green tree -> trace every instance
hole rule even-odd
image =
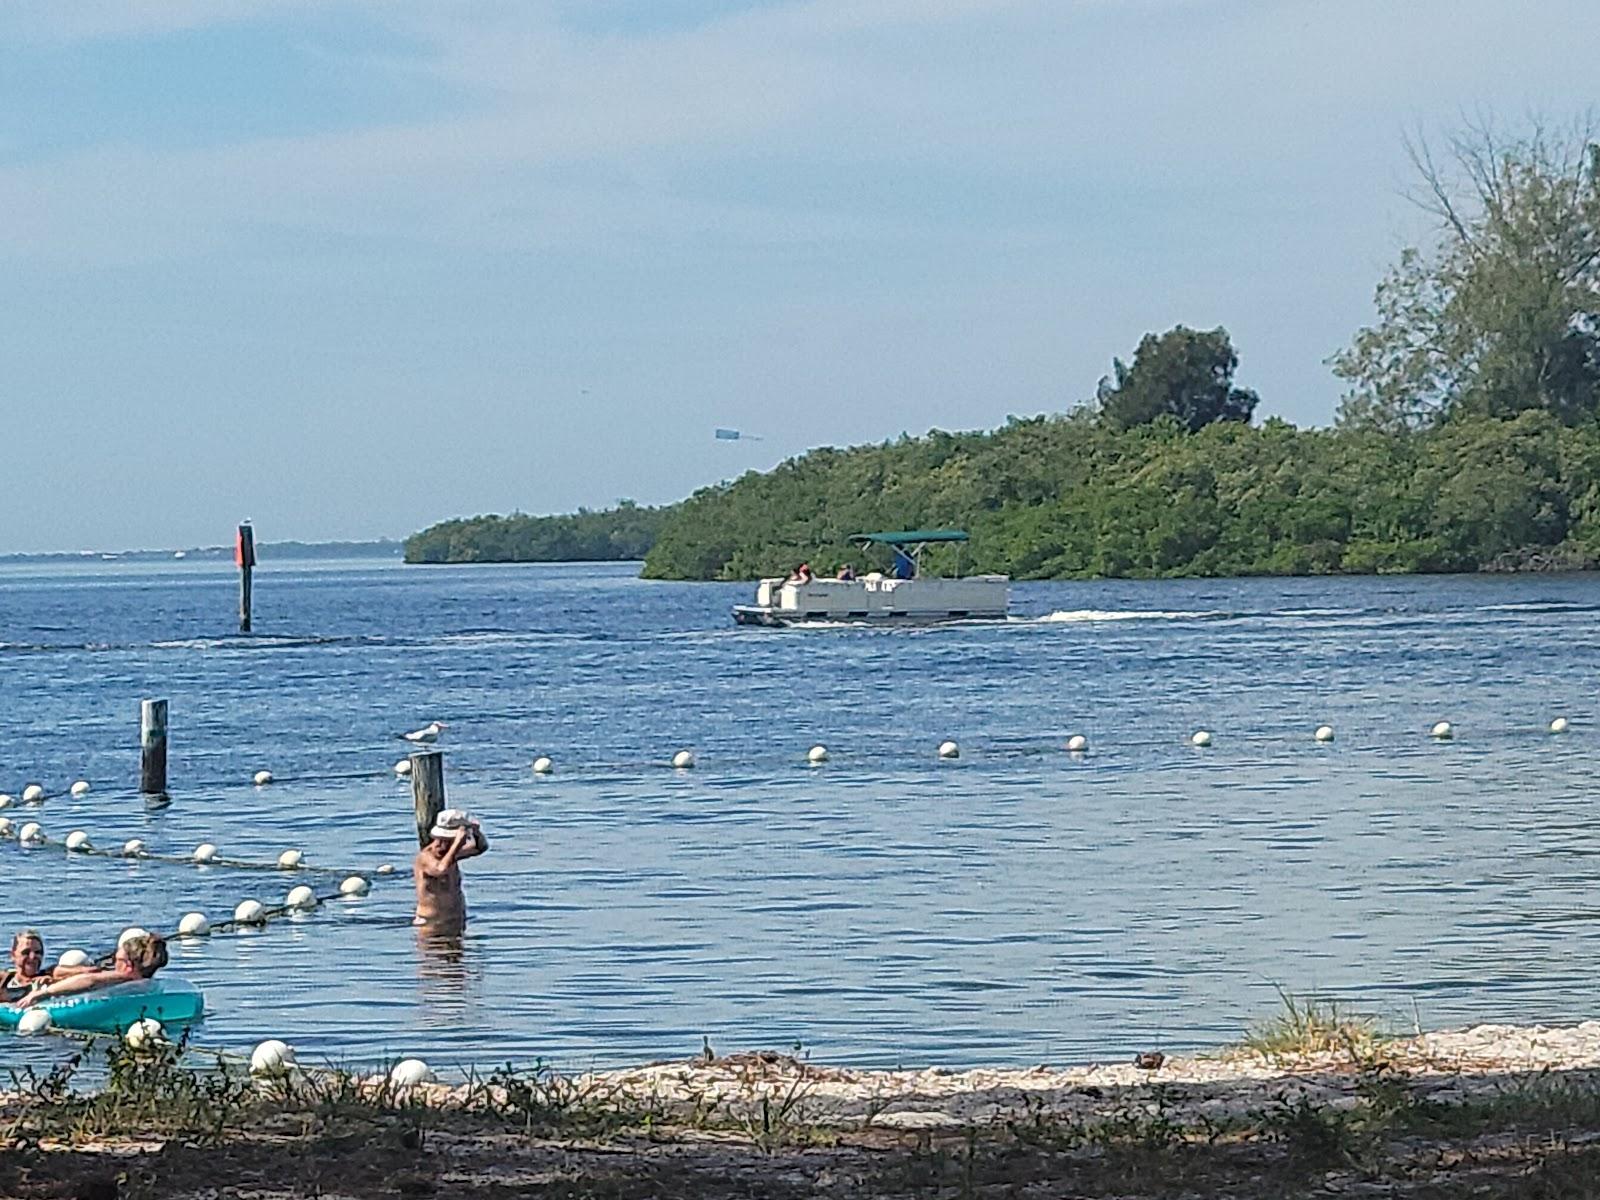
[[[1174,418],[1191,433],[1217,421],[1249,422],[1259,398],[1252,390],[1233,387],[1232,379],[1238,361],[1225,328],[1199,332],[1180,325],[1161,335],[1147,334],[1138,345],[1131,365],[1113,359],[1113,376],[1101,379],[1096,395],[1102,418],[1112,429],[1123,430],[1146,424],[1165,414]]]
[[[1334,372],[1352,385],[1340,408],[1339,423],[1395,431],[1428,427],[1457,413],[1509,418],[1529,409],[1540,409],[1569,424],[1588,419],[1600,408],[1600,151],[1589,123],[1554,132],[1537,123],[1527,135],[1506,140],[1487,122],[1453,136],[1439,158],[1420,138],[1407,144],[1419,182],[1411,198],[1434,220],[1433,240],[1425,247],[1408,247],[1376,288],[1378,322],[1357,332],[1351,346],[1331,359]]]

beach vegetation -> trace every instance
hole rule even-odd
[[[918,1127],[885,1125],[878,1105],[853,1117],[814,1101],[814,1068],[784,1054],[731,1055],[714,1098],[629,1091],[614,1080],[566,1077],[543,1066],[472,1074],[456,1087],[407,1088],[349,1069],[329,1068],[255,1080],[230,1060],[199,1060],[181,1045],[138,1052],[109,1041],[46,1071],[14,1070],[0,1104],[0,1194],[33,1200],[69,1196],[144,1197],[202,1194],[494,1197],[533,1194],[637,1200],[652,1197],[974,1197],[1068,1194],[1089,1197],[1228,1197],[1249,1200],[1342,1193],[1428,1198],[1464,1194],[1514,1200],[1589,1196],[1600,1155],[1600,1084],[1587,1072],[1505,1072],[1498,1083],[1443,1100],[1439,1076],[1412,1076],[1379,1053],[1351,1066],[1286,1072],[1276,1093],[1260,1080],[1092,1089],[1067,1104],[1051,1093],[985,1093],[979,1111],[999,1107],[995,1115]],[[1294,1028],[1338,1028],[1326,1008],[1295,1001]],[[685,1080],[703,1064],[685,1063]]]
[[[1375,289],[1378,319],[1331,361],[1335,372],[1353,386],[1340,408],[1340,423],[1398,432],[1436,426],[1457,417],[1512,418],[1536,410],[1569,425],[1591,422],[1600,406],[1600,145],[1592,117],[1562,127],[1536,118],[1521,132],[1506,132],[1488,117],[1467,123],[1437,147],[1421,134],[1406,141],[1415,181],[1409,196],[1430,221],[1427,239],[1406,248]]]
[[[403,548],[406,563],[532,562],[557,561],[633,561],[643,559],[656,537],[666,511],[622,500],[613,508],[595,511],[581,508],[575,513],[550,516],[513,515],[487,515],[443,521],[407,538]]]
[[[933,573],[988,571],[1023,579],[1139,578],[1447,572],[1590,568],[1600,563],[1600,142],[1592,119],[1561,126],[1537,120],[1509,134],[1486,118],[1434,145],[1418,134],[1408,144],[1426,235],[1403,249],[1375,289],[1376,318],[1329,361],[1348,388],[1333,428],[1300,428],[1276,417],[1254,423],[1259,396],[1233,380],[1241,358],[1225,328],[1152,331],[1092,389],[1063,397],[1060,411],[1010,419],[998,430],[907,435],[875,445],[824,447],[707,487],[674,505],[547,517],[483,517],[437,524],[407,540],[408,562],[640,557],[648,578],[732,581],[787,574],[800,561],[827,575],[848,562],[860,572],[887,566],[849,543],[852,533],[952,527],[969,530],[970,544],[930,548],[924,566]]]
[[[1337,1054],[1345,1056],[1354,1064],[1371,1061],[1381,1040],[1376,1021],[1371,1018],[1350,1012],[1333,999],[1299,995],[1279,988],[1280,1007],[1275,1013],[1252,1024],[1240,1045],[1243,1050],[1276,1061]]]
[[[1161,335],[1147,334],[1138,345],[1130,365],[1114,359],[1112,375],[1102,379],[1097,390],[1097,405],[1101,420],[1115,431],[1150,423],[1165,415],[1191,433],[1217,421],[1249,422],[1259,399],[1254,391],[1233,386],[1233,376],[1239,362],[1226,330],[1196,331],[1180,325]]]

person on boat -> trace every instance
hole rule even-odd
[[[812,581],[813,577],[813,573],[809,563],[803,562],[796,567],[792,577],[793,581],[801,583],[808,583]]]
[[[28,1007],[48,999],[90,991],[118,984],[152,978],[169,961],[165,939],[156,934],[141,934],[129,938],[118,945],[111,968],[93,968],[81,971],[34,990],[15,1002],[18,1007]]]
[[[854,581],[856,578],[856,574],[851,563],[845,563],[839,569],[837,575],[837,579],[841,581]]]
[[[421,848],[414,861],[414,876],[416,891],[415,925],[439,928],[459,928],[465,924],[467,913],[458,862],[484,853],[489,845],[478,823],[462,810],[444,809],[438,816],[431,830],[429,843]]]
[[[917,569],[915,559],[901,547],[895,547],[893,553],[893,568],[895,578],[902,580],[910,580],[915,578]]]
[[[43,970],[44,944],[41,933],[31,928],[23,928],[14,935],[11,951],[11,969],[0,977],[0,1002],[13,1003],[51,982],[51,975]]]

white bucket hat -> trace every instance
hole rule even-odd
[[[466,811],[447,807],[439,813],[430,832],[430,837],[447,840],[451,838],[459,831],[469,825],[470,817]]]

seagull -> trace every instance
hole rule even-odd
[[[437,741],[441,732],[447,727],[443,722],[433,721],[426,726],[420,729],[398,735],[411,743],[432,743]]]

